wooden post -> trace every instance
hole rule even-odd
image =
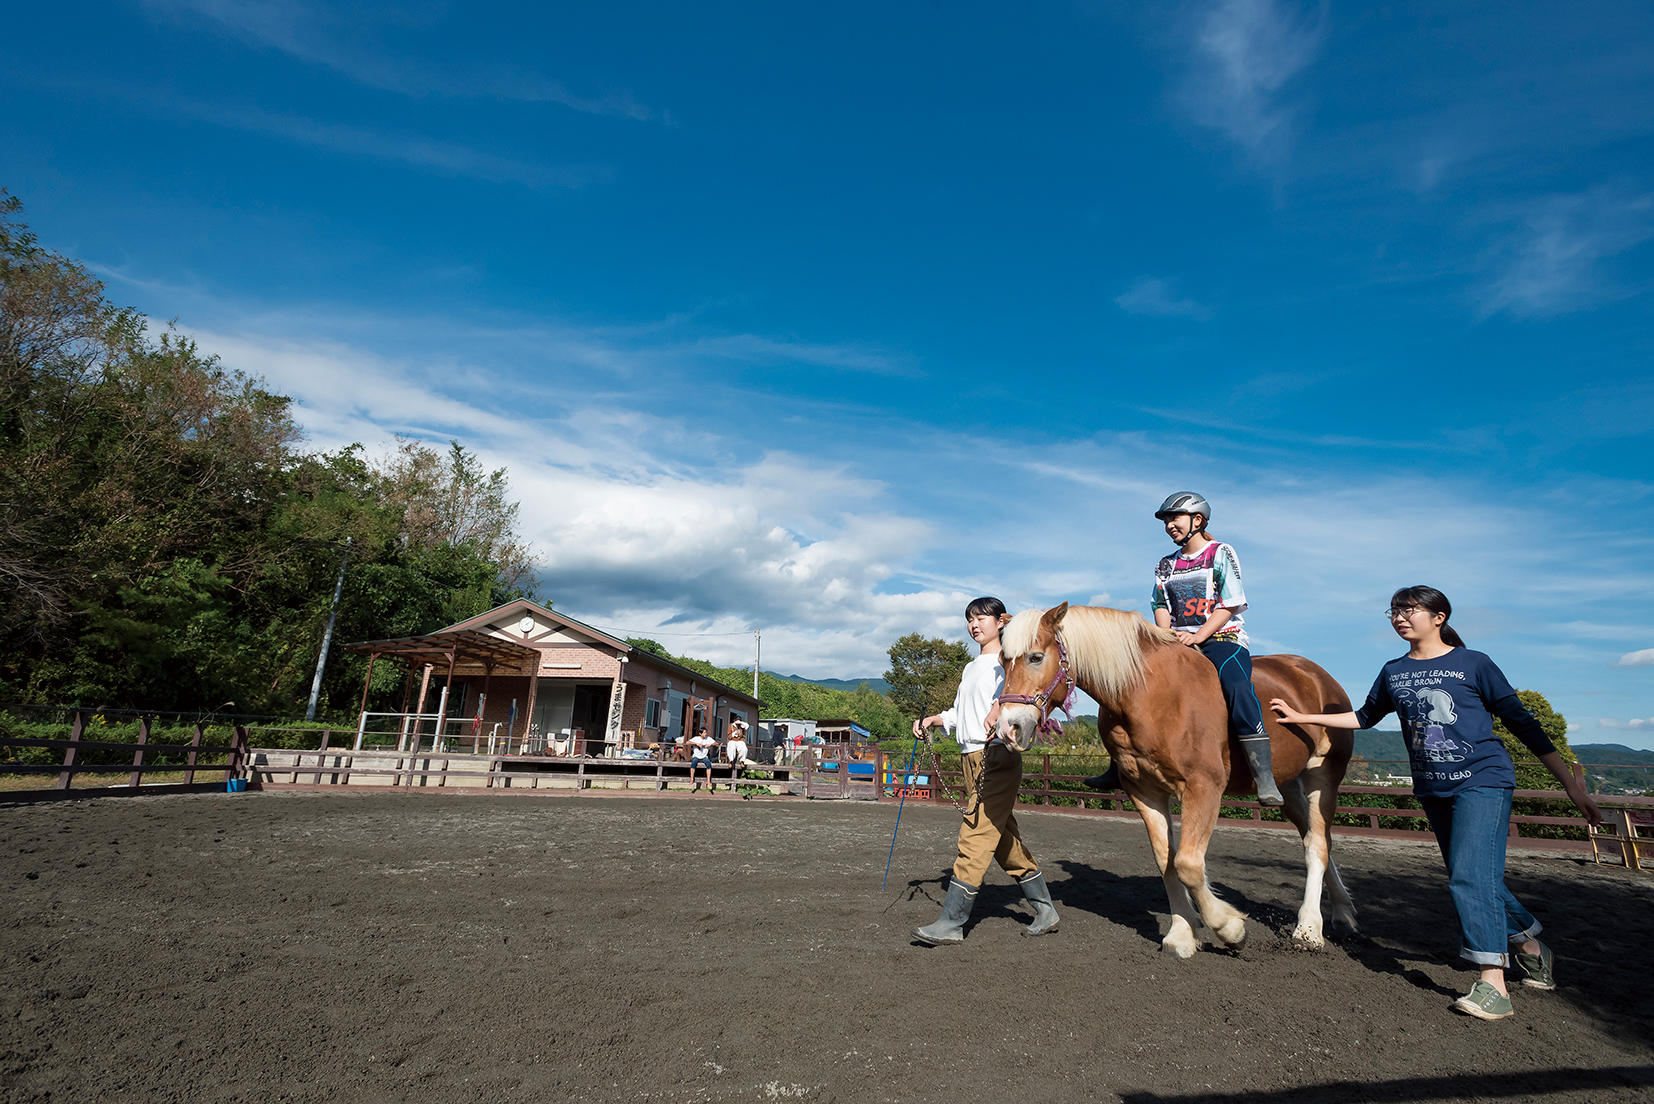
[[[434,665],[426,663],[422,674],[418,699],[415,708],[416,717],[424,715],[430,680]],[[398,752],[402,751],[407,741],[408,729],[410,722],[405,714],[398,742]],[[417,727],[419,721],[413,721],[414,731],[414,740],[416,748],[419,739]]]
[[[361,697],[359,712],[365,713],[374,666],[379,652],[370,653],[370,660],[364,680],[364,688]]]
[[[141,784],[141,777],[143,768],[144,750],[147,744],[150,732],[150,719],[144,715],[140,720],[136,749],[133,758],[133,769],[129,775],[129,787],[138,788]]]
[[[198,721],[195,725],[186,762],[185,784],[193,784],[199,750],[202,745],[204,737],[204,725]]]
[[[321,785],[322,770],[326,752],[329,746],[330,738],[330,731],[323,730],[318,751],[317,771],[313,777],[313,785]]]
[[[531,663],[529,673],[529,684],[527,700],[522,718],[524,738],[531,731],[537,699],[538,684],[540,680],[538,674],[540,660],[538,652],[536,657]],[[552,734],[548,731],[540,734],[549,742]],[[507,737],[508,744],[512,734],[508,726]]]
[[[85,728],[85,714],[77,708],[74,712],[69,744],[65,749],[61,771],[58,784],[61,789],[66,791],[70,790],[79,745]]]
[[[249,744],[248,729],[242,725],[236,725],[227,761],[224,779],[227,782],[242,771],[247,754]]]
[[[480,749],[481,729],[486,723],[485,709],[491,681],[492,669],[494,665],[493,660],[485,661],[485,676],[482,692],[478,704],[478,712],[473,726],[472,737],[472,754],[477,754]],[[507,750],[509,750],[510,733],[507,732]]]
[[[448,662],[435,730],[433,737],[433,752],[438,750],[444,737],[444,733],[448,704],[451,698],[454,671],[457,661],[457,645],[448,652]],[[418,751],[418,744],[416,739],[415,750]]]

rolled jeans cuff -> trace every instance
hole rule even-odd
[[[1503,968],[1509,968],[1509,954],[1500,952],[1475,951],[1468,948],[1461,948],[1460,957],[1474,964],[1481,966],[1497,966]]]
[[[1536,918],[1527,929],[1509,936],[1509,942],[1513,945],[1520,945],[1538,936],[1543,929],[1541,924]]]

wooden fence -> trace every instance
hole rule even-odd
[[[206,743],[207,724],[195,722],[189,743],[153,743],[152,715],[122,712],[139,720],[135,741],[87,738],[90,711],[73,710],[68,738],[0,737],[8,757],[25,748],[57,751],[57,763],[0,762],[0,775],[57,776],[39,788],[0,790],[0,801],[27,801],[70,796],[181,793],[220,790],[232,779],[246,779],[259,788],[327,788],[370,785],[421,791],[666,791],[689,783],[689,764],[672,760],[352,750],[353,730],[277,730],[234,725],[228,745]],[[964,804],[961,770],[929,761],[907,765],[876,751],[860,761],[841,746],[820,760],[811,753],[792,763],[754,764],[737,779],[727,763],[714,766],[713,783],[754,795]],[[1517,812],[1511,817],[1510,846],[1606,855],[1636,870],[1654,845],[1654,796],[1595,795],[1610,824],[1590,833],[1580,816]],[[1019,804],[1082,815],[1136,817],[1124,793],[1100,794],[1083,787],[1082,775],[1053,770],[1053,755],[1027,755]],[[1383,805],[1352,804],[1344,799],[1360,795],[1407,800],[1411,796],[1392,787],[1351,785],[1340,788],[1337,833],[1429,840],[1424,811],[1391,802]],[[1287,830],[1291,825],[1247,796],[1228,796],[1223,800],[1220,821]],[[291,737],[298,731],[314,734],[314,748],[251,747],[255,735]],[[126,775],[125,784],[74,787],[77,775]],[[1516,790],[1515,799],[1566,801],[1561,791]],[[1524,827],[1571,830],[1571,838],[1547,838],[1521,834]],[[144,782],[145,774],[181,774],[180,781]],[[197,781],[198,773],[215,775],[211,781]]]
[[[68,739],[0,736],[0,748],[62,751],[58,763],[0,762],[0,774],[56,776],[55,781],[39,788],[0,791],[0,801],[23,801],[61,798],[65,796],[182,793],[224,790],[230,781],[241,777],[247,749],[248,730],[242,725],[234,725],[229,745],[208,745],[205,741],[208,725],[195,722],[189,743],[152,743],[152,715],[139,715],[135,742],[87,738],[88,719],[96,714],[76,709],[72,714]],[[109,775],[127,774],[126,784],[74,788],[77,775]],[[145,773],[183,774],[182,782],[143,782]],[[96,756],[103,759],[131,756],[129,762],[91,762],[85,757],[90,753],[114,753]],[[198,772],[218,775],[213,781],[196,781]]]
[[[1052,755],[1024,755],[1024,777],[1018,793],[1018,804],[1075,814],[1138,818],[1124,792],[1100,793],[1084,788],[1083,775],[1053,772]],[[1425,813],[1419,808],[1349,804],[1342,799],[1358,794],[1411,800],[1411,792],[1391,787],[1348,785],[1340,787],[1334,834],[1432,840]],[[1581,816],[1512,813],[1510,831],[1510,847],[1567,851],[1596,856],[1606,850],[1620,852],[1615,828],[1600,833],[1589,831]],[[932,760],[915,761],[912,767],[880,756],[875,798],[882,801],[911,800],[938,804],[965,803],[962,770],[943,763],[939,770]],[[1271,828],[1296,830],[1275,811],[1266,812],[1252,796],[1224,796],[1219,821]],[[1612,825],[1645,823],[1654,812],[1654,796],[1592,795]],[[1523,825],[1571,829],[1578,838],[1548,838],[1521,834]],[[1561,790],[1518,790],[1514,798],[1568,802]],[[1601,835],[1615,841],[1612,848],[1601,847]],[[1576,776],[1584,777],[1584,766],[1573,764]],[[1630,835],[1630,827],[1617,830],[1619,835]]]

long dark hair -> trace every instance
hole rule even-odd
[[[1002,601],[996,597],[986,596],[974,599],[966,608],[965,615],[967,619],[984,614],[993,616],[997,618],[1004,616],[1007,612],[1006,608]]]
[[[1445,594],[1435,588],[1423,585],[1416,585],[1397,590],[1392,596],[1390,603],[1391,609],[1417,606],[1433,614],[1441,614],[1445,617],[1440,629],[1442,640],[1452,647],[1465,647],[1464,641],[1448,623],[1453,609]]]

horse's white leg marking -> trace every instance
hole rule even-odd
[[[1189,958],[1199,948],[1194,929],[1196,917],[1188,892],[1174,870],[1176,846],[1172,839],[1169,817],[1169,798],[1164,795],[1142,796],[1131,794],[1132,798],[1144,823],[1166,889],[1171,920],[1170,927],[1161,944],[1163,950],[1180,958]]]
[[[1311,798],[1311,822],[1319,837],[1329,879],[1332,915],[1334,920],[1349,927],[1353,931],[1357,929],[1355,904],[1330,854],[1332,823],[1336,813],[1337,789],[1333,779],[1319,770],[1312,781]]]
[[[1324,839],[1317,843],[1313,817],[1300,778],[1281,787],[1285,802],[1283,812],[1300,833],[1304,849],[1306,866],[1306,884],[1293,937],[1296,943],[1309,949],[1324,948],[1323,919],[1320,907],[1324,875],[1327,865]]]
[[[1206,877],[1205,854],[1216,822],[1221,786],[1204,795],[1187,787],[1183,795],[1180,841],[1173,863],[1182,884],[1193,896],[1202,920],[1227,947],[1238,948],[1245,940],[1245,916],[1215,894]]]

